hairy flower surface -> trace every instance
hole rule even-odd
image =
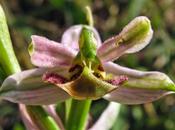
[[[29,47],[29,52],[31,56],[31,62],[38,68],[17,73],[8,77],[1,86],[0,95],[1,98],[14,102],[30,105],[54,104],[58,101],[63,101],[71,97],[79,100],[104,98],[110,101],[114,101],[125,104],[140,104],[154,101],[165,95],[175,92],[175,86],[169,77],[160,72],[146,72],[135,70],[120,66],[112,62],[121,56],[128,53],[134,53],[139,51],[149,44],[152,37],[153,33],[149,19],[143,16],[140,16],[131,21],[118,35],[108,39],[102,43],[98,33],[95,28],[85,25],[75,25],[64,32],[60,43],[50,40],[44,37],[33,35],[32,38],[32,42]]]

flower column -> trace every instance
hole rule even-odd
[[[91,104],[92,101],[90,99],[82,100],[83,101],[72,99],[70,111],[68,118],[67,124],[66,125],[66,129],[69,130],[84,130],[86,126],[88,119],[88,115]],[[93,26],[93,20],[92,13],[89,7],[86,7],[86,13],[88,24],[91,26]]]

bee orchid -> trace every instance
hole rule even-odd
[[[60,101],[63,101],[71,97],[80,100],[91,99],[95,100],[101,98],[111,101],[115,101],[124,104],[141,104],[154,101],[167,94],[174,93],[175,89],[175,85],[168,76],[160,72],[145,72],[124,67],[112,62],[118,59],[122,55],[130,53],[134,53],[139,51],[149,44],[153,34],[150,21],[147,17],[139,16],[133,20],[117,35],[108,39],[102,43],[99,34],[95,28],[85,25],[75,25],[64,32],[60,43],[48,39],[44,37],[33,35],[32,37],[32,41],[29,47],[29,52],[31,56],[31,61],[37,68],[17,73],[8,77],[2,84],[0,92],[0,97],[13,102],[26,104],[29,105],[44,105],[53,104]]]

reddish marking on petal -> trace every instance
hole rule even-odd
[[[50,83],[57,84],[62,84],[66,82],[66,79],[59,75],[55,73],[45,73],[42,78],[43,81],[46,81]]]
[[[72,75],[70,79],[72,80],[78,78],[78,77],[81,73],[83,70],[82,66],[77,64],[77,65],[72,66],[69,70],[69,71]]]
[[[100,64],[98,67],[98,70],[103,71],[105,70],[103,68]]]
[[[120,85],[124,83],[124,82],[128,80],[128,77],[124,75],[117,77],[113,77],[115,78],[110,80],[107,82],[113,85]]]
[[[69,72],[72,72],[76,70],[77,69],[78,70],[82,70],[82,66],[75,64],[77,65],[75,65],[69,69]]]

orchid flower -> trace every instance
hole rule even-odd
[[[117,35],[108,39],[102,43],[99,35],[96,29],[90,26],[84,25],[75,25],[64,32],[60,43],[53,41],[41,36],[32,35],[32,41],[29,47],[29,52],[31,56],[31,61],[37,68],[17,73],[10,76],[3,82],[0,92],[0,97],[7,100],[17,103],[20,103],[30,105],[44,105],[53,104],[59,101],[64,101],[72,97],[72,98],[80,100],[91,99],[95,100],[101,98],[111,101],[115,101],[124,104],[141,104],[154,101],[165,95],[175,92],[175,86],[169,77],[162,73],[153,71],[151,72],[145,72],[124,67],[111,62],[116,60],[121,56],[125,54],[138,52],[150,43],[153,33],[149,19],[144,16],[139,16],[133,20]]]

